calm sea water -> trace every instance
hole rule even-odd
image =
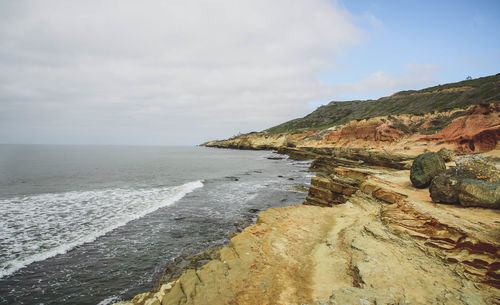
[[[164,266],[180,254],[197,251],[210,246],[227,242],[228,236],[235,231],[234,223],[249,215],[249,209],[263,210],[267,208],[300,203],[306,195],[291,189],[295,185],[308,184],[311,176],[307,171],[308,163],[286,160],[268,160],[272,152],[223,150],[197,147],[151,147],[0,145],[0,304],[109,304],[149,290]]]

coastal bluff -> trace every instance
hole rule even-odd
[[[465,110],[460,108],[419,114],[404,114],[365,118],[323,129],[311,129],[306,131],[281,133],[271,133],[267,131],[249,133],[228,139],[208,142],[201,145],[208,147],[261,150],[289,148],[299,148],[303,151],[320,148],[330,148],[398,152],[414,157],[421,153],[429,151],[437,151],[444,148],[463,154],[488,152],[495,149],[500,139],[500,103],[495,103],[468,106]]]

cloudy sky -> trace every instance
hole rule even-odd
[[[0,143],[88,144],[189,145],[232,136],[237,133],[264,129],[293,118],[304,116],[320,105],[335,100],[378,98],[400,90],[413,89],[462,80],[467,76],[478,77],[500,73],[500,1],[416,1],[240,0],[50,1],[0,0]]]

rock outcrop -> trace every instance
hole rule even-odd
[[[345,203],[350,196],[357,191],[358,181],[350,179],[342,179],[314,177],[311,180],[311,185],[304,204],[323,206],[330,206],[341,203]]]
[[[500,135],[500,103],[495,103],[469,106],[465,111],[461,108],[422,114],[403,114],[354,120],[342,125],[338,125],[322,130],[311,130],[304,132],[281,134],[273,134],[266,131],[250,133],[226,140],[206,142],[202,145],[210,147],[245,149],[277,149],[282,147],[295,148],[335,148],[372,150],[382,152],[399,152],[404,151],[415,154],[423,153],[427,150],[437,151],[444,148],[460,153],[485,152],[496,149]],[[448,154],[443,158],[448,159],[449,152],[443,151]]]
[[[456,119],[438,133],[427,138],[437,141],[444,141],[448,143],[454,144],[456,150],[467,153],[474,152],[485,152],[495,149],[500,137],[500,119],[499,115],[500,109],[500,104],[496,103],[471,106],[467,109],[465,115]]]
[[[400,202],[407,198],[407,195],[398,192],[385,187],[368,171],[361,169],[354,170],[342,167],[337,167],[331,173],[327,172],[322,172],[327,174],[326,178],[318,177],[311,178],[311,186],[307,197],[304,204],[308,205],[327,206],[332,206],[347,202],[351,196],[359,190],[368,195],[383,202],[392,204]]]
[[[327,147],[301,147],[301,149],[316,154],[316,157],[328,157],[329,163],[336,166],[342,164],[352,166],[362,164],[372,166],[380,166],[397,169],[409,169],[414,158],[414,155],[397,152],[380,151],[371,149],[361,148],[351,148],[335,147],[331,148]],[[326,161],[327,159],[322,160]]]
[[[297,160],[314,160],[317,156],[318,155],[313,152],[311,152],[303,149],[299,149],[286,147],[280,147],[277,149],[277,153],[285,155],[288,155],[290,159]]]
[[[312,169],[316,171],[321,170],[322,167],[329,168],[334,168],[339,165],[346,166],[357,166],[363,164],[365,165],[380,166],[397,169],[409,169],[414,157],[413,155],[393,152],[372,150],[360,148],[322,147],[303,147],[297,148],[281,147],[277,149],[278,153],[288,155],[290,159],[299,160],[314,160]]]
[[[290,135],[278,134],[269,134],[265,132],[256,132],[252,133],[241,135],[225,140],[207,142],[202,144],[202,146],[222,148],[240,149],[261,150],[270,150],[282,147],[295,147],[298,140],[306,136],[311,133],[306,133]]]
[[[200,268],[211,260],[216,259],[220,259],[220,251],[222,248],[222,246],[214,246],[206,249],[202,251],[197,253],[187,254],[183,254],[174,259],[174,261],[165,267],[162,273],[156,282],[152,290],[153,294],[160,292],[164,288],[165,288],[164,284],[174,281],[178,278],[184,273],[188,270],[193,269],[198,269]]]
[[[430,205],[427,191],[413,188],[407,182],[408,170],[395,171],[391,169],[338,167],[334,172],[322,172],[323,177],[313,179],[314,186],[344,195],[344,203],[331,204],[329,195],[321,200],[330,203],[319,206],[301,205],[266,210],[260,213],[256,224],[233,236],[228,247],[221,250],[219,257],[200,268],[188,270],[175,281],[162,285],[158,292],[140,295],[133,300],[121,304],[161,304],[165,305],[188,304],[311,304],[496,304],[500,302],[500,226],[499,219],[500,211],[488,209],[465,209],[461,207]]]

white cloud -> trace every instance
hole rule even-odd
[[[414,89],[427,86],[434,85],[436,82],[435,74],[440,71],[440,67],[435,65],[415,63],[407,65],[402,73],[394,74],[390,74],[383,71],[377,71],[371,74],[367,77],[359,81],[352,83],[334,85],[331,87],[332,93],[331,91],[332,96],[342,97],[346,94],[353,95],[360,99],[365,98],[375,98],[374,94],[378,94],[379,97],[391,94],[397,91],[409,89]]]
[[[334,64],[335,56],[347,47],[360,42],[361,31],[352,24],[350,15],[327,0],[303,1],[299,0],[197,1],[5,1],[0,4],[0,122],[0,142],[126,143],[149,144],[195,143],[215,137],[224,137],[239,131],[258,130],[303,114],[307,101],[325,97],[332,90],[314,78],[320,71]]]

